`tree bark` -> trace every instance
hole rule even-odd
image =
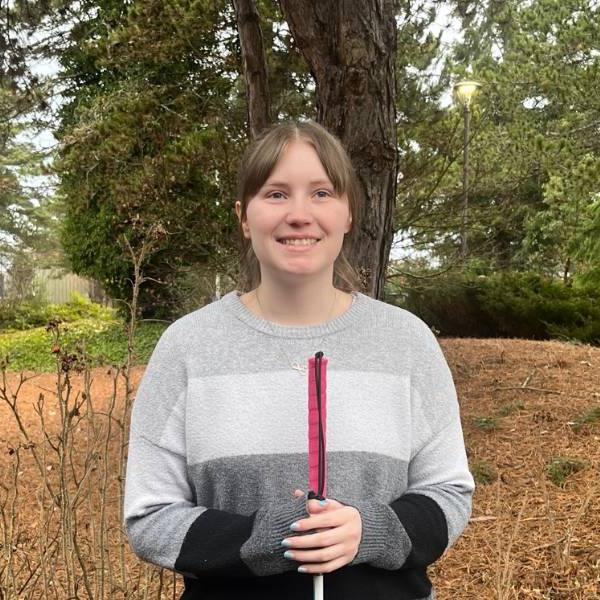
[[[363,187],[365,199],[361,225],[350,252],[350,262],[359,268],[364,278],[366,291],[375,298],[382,299],[386,272],[393,235],[393,212],[395,201],[398,162],[397,158],[395,96],[395,62],[396,40],[395,1],[389,0],[280,0],[281,8],[297,46],[307,61],[316,83],[317,121],[341,139],[351,158]]]
[[[233,4],[236,15],[238,33],[240,41],[244,74],[246,83],[248,114],[248,122],[250,137],[253,138],[270,123],[270,104],[266,63],[259,17],[254,0],[233,0]]]

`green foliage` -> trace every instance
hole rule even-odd
[[[483,460],[480,460],[470,465],[470,470],[477,485],[487,485],[497,480],[498,476],[494,468],[487,462]]]
[[[235,218],[232,210],[237,162],[246,142],[246,106],[239,47],[232,5],[224,0],[126,1],[121,0],[14,2],[8,12],[10,29],[33,32],[34,45],[27,49],[2,37],[5,53],[0,99],[3,114],[44,103],[52,82],[34,81],[26,66],[32,58],[59,58],[63,69],[59,82],[65,100],[56,134],[62,143],[56,166],[60,181],[60,202],[64,211],[61,239],[74,271],[97,279],[117,298],[130,298],[133,267],[126,240],[138,256],[144,250],[143,273],[146,277],[139,300],[142,316],[172,316],[181,310],[181,288],[189,288],[190,273],[236,275]],[[600,164],[597,135],[600,20],[597,3],[557,0],[432,3],[403,0],[397,4],[396,102],[400,166],[395,223],[419,257],[413,259],[412,272],[438,264],[441,270],[454,266],[460,241],[463,116],[460,107],[445,105],[451,84],[463,76],[480,80],[484,86],[472,109],[468,235],[470,260],[481,276],[498,271],[533,271],[576,287],[600,285]],[[509,299],[502,301],[503,289],[472,282],[449,284],[455,315],[444,316],[444,322],[465,320],[465,331],[527,335],[526,321],[531,316],[535,335],[598,340],[597,319],[587,300],[536,292],[525,296],[508,283]],[[274,1],[258,0],[274,118],[315,116],[313,80]],[[38,232],[36,247],[51,236],[54,211],[46,208],[44,218],[35,223],[38,211],[7,165],[21,164],[25,172],[34,168],[26,147],[0,150],[0,229],[8,230],[28,221],[36,226],[19,228],[23,237]],[[463,26],[461,39],[450,43],[442,39],[443,29],[432,28],[442,6],[451,8]],[[14,140],[16,119],[0,119],[1,140]],[[438,312],[451,301],[441,297],[423,309]],[[487,305],[500,307],[503,315],[490,317]],[[186,306],[201,304],[189,293]],[[546,305],[557,301],[556,314]]]
[[[64,322],[72,322],[82,319],[89,318],[105,322],[114,322],[116,317],[115,311],[92,302],[86,297],[77,292],[73,292],[69,302],[61,304],[50,304],[42,303],[31,300],[16,304],[0,301],[0,330],[26,330],[42,326],[52,319],[59,319]]]
[[[25,273],[20,269],[34,253],[36,265],[57,264],[60,254],[56,233],[58,212],[56,204],[48,191],[51,184],[49,161],[50,153],[30,142],[35,133],[49,124],[48,98],[52,95],[52,86],[46,77],[34,72],[41,46],[45,45],[40,36],[31,35],[32,29],[38,26],[51,9],[47,2],[2,2],[2,27],[0,31],[0,270],[10,273],[11,282],[17,289],[8,290],[12,297],[24,298],[22,285],[29,266],[25,266]],[[36,178],[33,186],[31,177]]]
[[[86,317],[60,325],[61,334],[60,343],[61,350],[66,353],[76,353],[80,347],[90,358],[90,366],[94,367],[103,365],[122,364],[126,357],[127,345],[126,327],[122,322],[100,318]],[[47,331],[45,327],[37,327],[28,330],[0,333],[0,360],[7,361],[7,369],[15,371],[26,370],[33,370],[41,372],[49,372],[56,369],[56,357],[52,351],[53,343],[52,333]],[[134,338],[134,364],[146,364],[160,336],[167,325],[163,323],[142,323],[137,326]]]
[[[121,299],[130,297],[134,257],[144,253],[143,272],[147,278],[139,299],[143,315],[163,316],[172,312],[177,278],[180,268],[223,263],[231,251],[233,176],[243,134],[243,107],[236,97],[238,70],[232,26],[231,8],[226,2],[187,1],[168,3],[155,1],[126,5],[116,2],[104,2],[94,11],[90,10],[72,33],[72,46],[60,57],[66,74],[82,78],[63,110],[59,135],[63,144],[57,165],[61,178],[60,190],[67,209],[61,238],[75,272],[98,279],[111,294]]]
[[[566,286],[561,282],[544,277],[536,273],[508,273],[501,272],[487,276],[470,273],[449,273],[410,287],[399,288],[395,302],[419,316],[443,335],[463,337],[513,337],[535,339],[559,338],[600,345],[600,290],[594,287],[580,286]]]
[[[70,302],[63,304],[48,304],[31,301],[21,303],[17,305],[5,304],[0,312],[0,356],[9,355],[9,370],[30,369],[48,371],[55,368],[55,358],[52,352],[52,336],[46,328],[48,323],[54,321],[60,323],[61,339],[61,348],[67,352],[75,351],[78,345],[82,345],[91,358],[93,366],[117,363],[125,359],[127,343],[126,324],[117,317],[117,311],[92,302],[86,297],[74,291]],[[149,358],[156,342],[167,324],[162,323],[142,323],[137,328],[135,338],[135,353],[137,362],[145,363]]]
[[[10,273],[12,281],[18,286],[22,279],[22,275],[17,266],[27,262],[26,258],[35,251],[37,266],[47,262],[58,252],[55,233],[56,227],[56,205],[41,187],[34,189],[23,184],[26,177],[47,175],[47,169],[45,165],[46,153],[36,149],[29,143],[17,139],[33,123],[24,119],[17,123],[16,117],[21,110],[26,110],[15,92],[8,84],[3,83],[0,71],[0,268]],[[21,295],[21,290],[11,291],[16,296]]]
[[[573,459],[566,457],[554,457],[547,466],[547,472],[548,476],[554,485],[563,488],[567,479],[570,475],[579,471],[585,467],[585,463],[578,459]]]
[[[462,21],[464,40],[453,45],[443,74],[455,81],[461,78],[477,79],[484,85],[473,106],[469,150],[469,194],[468,237],[470,258],[481,261],[487,272],[499,270],[534,270],[550,277],[561,276],[567,284],[574,278],[600,282],[599,210],[594,210],[600,191],[600,157],[596,131],[600,108],[597,86],[600,63],[596,42],[600,35],[600,10],[597,3],[556,0],[503,0],[499,2],[454,2],[455,14]],[[416,161],[426,166],[404,195],[403,190],[408,181],[401,184],[396,223],[414,250],[423,251],[446,267],[456,263],[462,214],[462,109],[456,105],[440,111],[414,137],[409,166]]]

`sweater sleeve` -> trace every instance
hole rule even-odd
[[[374,566],[391,570],[427,566],[439,558],[459,537],[470,518],[474,481],[468,467],[456,392],[451,373],[438,342],[428,327],[422,328],[419,332],[422,343],[416,353],[411,382],[411,420],[412,448],[408,471],[407,491],[388,505],[369,499],[351,504],[360,511],[363,528],[362,538],[358,553],[351,564],[368,563]]]
[[[123,521],[131,548],[138,557],[146,561],[193,578],[208,576],[252,576],[276,573],[294,569],[294,565],[284,558],[281,540],[289,534],[289,526],[294,521],[307,516],[305,498],[297,498],[260,508],[249,516],[197,505],[193,486],[188,476],[185,446],[185,420],[186,374],[183,356],[172,326],[163,335],[156,346],[139,385],[132,412],[126,472]]]

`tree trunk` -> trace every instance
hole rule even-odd
[[[350,251],[351,264],[359,267],[365,280],[366,293],[382,300],[387,265],[393,237],[393,212],[395,201],[398,162],[397,158],[395,102],[395,61],[396,39],[395,4],[392,0],[280,0],[281,8],[297,46],[307,61],[316,83],[317,120],[341,139],[353,162],[365,193],[365,203],[359,232]]]
[[[246,83],[248,114],[249,135],[253,138],[270,123],[270,105],[266,63],[259,17],[254,0],[233,0],[233,5],[235,10],[242,55],[243,67]]]

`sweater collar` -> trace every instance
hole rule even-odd
[[[367,315],[370,297],[360,292],[351,292],[355,298],[351,306],[342,314],[321,324],[306,326],[285,326],[266,320],[249,310],[240,299],[241,293],[236,289],[224,295],[220,300],[224,307],[240,320],[254,329],[269,335],[284,338],[312,338],[338,332],[358,322]]]

